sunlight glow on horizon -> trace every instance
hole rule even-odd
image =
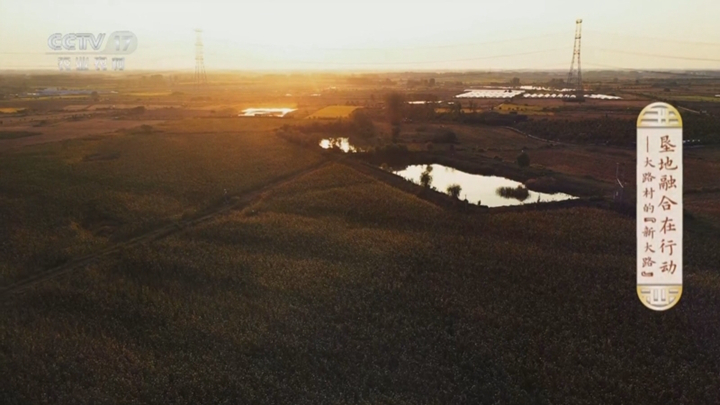
[[[560,0],[542,2],[523,0],[503,2],[455,1],[438,2],[420,1],[411,2],[271,1],[242,4],[217,0],[190,1],[78,0],[57,3],[50,0],[5,0],[0,5],[0,69],[25,68],[55,68],[54,56],[48,55],[47,38],[51,33],[132,31],[139,37],[138,51],[127,57],[129,69],[193,69],[195,28],[202,28],[207,70],[345,70],[349,69],[402,70],[561,69],[569,67],[576,18],[583,18],[583,60],[585,68],[608,66],[636,68],[677,69],[720,69],[720,42],[713,44],[713,38],[720,38],[720,28],[713,17],[720,15],[720,3],[703,0],[692,0],[683,5],[667,1],[656,1],[651,8],[639,1],[608,0],[604,2]],[[671,39],[675,41],[661,42],[651,38]]]

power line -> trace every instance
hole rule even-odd
[[[199,85],[207,83],[207,79],[205,70],[204,59],[204,52],[202,38],[202,30],[197,29],[195,30],[196,36],[196,40],[195,45],[196,51],[195,62],[196,60],[194,80],[196,84]]]
[[[706,58],[699,58],[678,56],[653,54],[637,52],[633,52],[603,48],[593,48],[600,51],[615,53],[625,54],[637,56],[646,56],[653,57],[670,59],[689,60],[701,61],[720,62],[720,59]]]
[[[551,49],[467,58],[424,61],[404,61],[390,62],[386,61],[372,62],[309,61],[305,60],[257,61],[271,63],[321,65],[345,65],[349,66],[356,65],[417,65],[465,62],[496,59],[553,52],[561,50],[560,48]],[[544,35],[471,43],[463,44],[419,46],[415,47],[383,48],[370,47],[366,48],[311,48],[311,50],[336,50],[349,51],[372,50],[390,53],[397,50],[413,50],[451,48],[505,43],[535,39],[553,37],[558,34],[550,33]],[[648,53],[605,48],[588,48],[593,51],[607,52],[628,55],[681,60],[711,62],[720,62],[718,58],[695,57]],[[720,46],[720,43],[685,41],[644,37],[639,37],[655,41],[684,43],[711,46]],[[42,52],[0,52],[0,55],[48,55]],[[137,58],[146,62],[160,59],[183,58],[187,56],[178,54],[148,59]],[[591,30],[591,32],[607,35],[633,37],[632,35],[609,33]],[[205,54],[220,57],[226,60],[233,57],[218,52]],[[232,40],[222,39],[221,41],[245,45],[252,45]],[[626,69],[607,65],[594,64],[598,66],[602,66],[619,69]],[[672,74],[679,73],[653,71],[657,73]],[[162,45],[156,44],[144,48],[148,48]],[[256,44],[264,48],[269,46]],[[279,48],[288,48],[288,46],[279,46]],[[563,35],[568,34],[564,31]]]
[[[619,37],[634,38],[649,40],[655,42],[659,42],[663,43],[670,42],[677,43],[698,45],[703,46],[715,46],[720,47],[720,43],[716,42],[709,42],[691,41],[674,39],[651,37],[640,36],[629,34],[623,34],[613,33],[591,30],[586,30],[586,32]]]
[[[716,75],[711,75],[703,73],[678,72],[670,71],[651,70],[638,68],[634,68],[620,67],[612,65],[594,63],[590,62],[585,62],[586,65],[608,68],[614,70],[643,73],[649,73],[670,75],[681,76],[687,76],[697,78],[720,78],[720,76]]]
[[[342,65],[393,65],[422,64],[445,63],[450,63],[492,59],[527,55],[553,52],[558,51],[565,51],[567,48],[554,48],[556,49],[551,49],[518,53],[495,55],[482,57],[448,60],[422,61],[409,61],[387,62],[344,62],[322,61],[311,61],[285,60],[279,61],[285,64],[297,63],[310,64],[316,64],[325,65],[329,64]],[[213,53],[207,53],[207,55],[211,55],[223,57],[227,60],[227,56],[225,55]],[[274,61],[266,61],[270,63]]]
[[[313,47],[309,49],[316,50],[356,51],[368,51],[407,50],[438,49],[449,48],[466,47],[497,44],[555,37],[568,34],[565,32],[558,32],[549,34],[529,36],[517,38],[460,44],[434,45],[412,46],[399,46],[395,47],[391,46],[381,47]],[[246,46],[252,46],[264,48],[280,48],[284,49],[291,48],[305,48],[297,45],[286,45],[256,44],[227,39],[216,39],[205,37],[206,41],[215,42],[224,42]]]

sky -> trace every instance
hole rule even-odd
[[[584,69],[618,68],[639,69],[720,69],[720,0],[655,1],[637,0],[565,0],[425,1],[264,0],[255,2],[215,0],[0,0],[0,69],[57,69],[57,58],[48,46],[48,37],[55,33],[107,33],[128,30],[138,37],[138,49],[126,57],[126,70],[193,70],[195,65],[195,29],[202,29],[206,70],[428,70],[570,69],[576,19],[583,19],[581,63]]]

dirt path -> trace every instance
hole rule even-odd
[[[230,196],[230,203],[215,207],[197,217],[170,224],[123,242],[118,243],[97,252],[71,261],[67,263],[29,276],[8,286],[0,287],[0,301],[3,301],[40,283],[72,271],[77,270],[126,248],[160,239],[167,236],[181,232],[189,227],[205,222],[229,211],[243,208],[249,205],[268,191],[300,177],[316,171],[329,164],[329,161],[324,161],[308,168],[274,180],[260,188],[238,196]]]
[[[542,138],[526,133],[515,128],[510,126],[504,126],[504,129],[505,128],[520,134],[529,138],[543,142],[549,143],[560,144],[565,144],[564,142],[554,141]]]

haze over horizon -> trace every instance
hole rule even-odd
[[[274,1],[235,4],[218,0],[190,1],[112,1],[92,1],[13,0],[0,3],[0,69],[57,69],[57,55],[48,54],[47,38],[54,33],[108,33],[127,29],[138,35],[138,51],[126,57],[126,70],[183,70],[195,68],[195,28],[203,28],[206,70],[461,70],[568,69],[570,64],[576,18],[583,18],[582,65],[584,69],[612,68],[645,69],[687,69],[710,70],[720,68],[720,42],[713,42],[720,34],[716,18],[720,13],[720,3],[706,0],[690,0],[684,3],[658,1],[649,6],[638,1],[611,0],[603,2],[552,0],[545,2],[522,0],[507,2],[450,1],[442,2],[351,2],[312,0],[302,2]]]

